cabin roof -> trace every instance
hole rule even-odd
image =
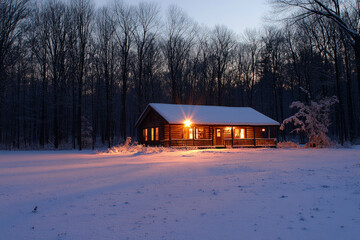
[[[280,125],[278,122],[268,117],[252,108],[248,107],[230,107],[218,106],[196,105],[165,104],[161,103],[150,103],[144,111],[140,117],[136,125],[137,125],[142,118],[147,109],[150,107],[152,108],[164,118],[168,123],[173,124],[183,124],[185,120],[190,120],[193,124],[214,125]]]

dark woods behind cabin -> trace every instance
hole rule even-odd
[[[258,30],[248,31],[241,37],[225,26],[217,26],[210,29],[197,26],[180,8],[171,7],[166,18],[162,18],[159,4],[151,3],[133,5],[129,2],[116,1],[102,8],[97,8],[88,0],[55,1],[2,0],[0,6],[1,10],[0,45],[0,149],[68,148],[91,148],[103,146],[109,147],[121,143],[128,137],[143,137],[143,133],[137,133],[135,123],[149,102],[243,107],[250,106],[280,123],[295,112],[288,107],[295,99],[304,102],[335,95],[340,100],[331,114],[330,136],[342,144],[347,141],[355,142],[359,135],[360,120],[358,66],[360,61],[354,47],[356,36],[352,37],[330,18],[309,14],[294,23],[267,27]],[[176,145],[191,144],[189,140],[182,140],[190,135],[171,125],[165,125],[153,134],[167,140],[167,132],[174,134],[173,139],[181,137],[181,141],[168,143]],[[342,1],[340,10],[345,22],[351,27],[357,24],[359,7],[345,8],[353,1]],[[214,141],[215,126],[204,126],[194,129],[192,134],[203,136],[199,144],[203,145],[207,141]],[[242,141],[250,144],[254,130],[250,127],[223,126],[221,131],[228,131],[225,127],[230,127],[233,135],[242,130],[249,140],[231,139],[231,144]],[[286,130],[277,133],[280,140],[293,139],[304,141],[303,135],[290,134],[291,126],[287,126]],[[229,139],[224,137],[220,144],[229,145]],[[304,93],[301,89],[305,89],[309,94]]]

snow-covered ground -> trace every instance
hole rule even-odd
[[[160,153],[98,154],[91,152],[0,152],[0,239],[158,239],[337,239],[359,239],[360,233],[360,147],[350,149],[233,149],[211,150],[180,150]],[[37,212],[31,212],[37,206]]]

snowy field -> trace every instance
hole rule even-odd
[[[349,149],[233,149],[211,150],[183,150],[146,154],[96,154],[92,152],[61,151],[57,152],[0,152],[0,239],[37,239],[181,239],[194,239],[199,240],[220,239],[359,239],[360,233],[360,147]],[[37,212],[31,212],[37,206]]]

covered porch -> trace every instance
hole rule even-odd
[[[186,146],[205,147],[209,146],[218,147],[276,147],[276,126],[238,126],[230,125],[232,126],[220,125],[193,125],[185,124],[183,125],[165,125],[164,138],[162,142],[163,146],[188,147]]]

